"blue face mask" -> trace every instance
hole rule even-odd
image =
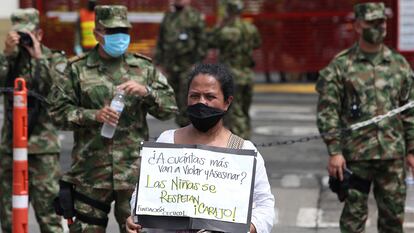
[[[130,43],[130,35],[123,33],[116,33],[118,34],[114,34],[104,35],[104,44],[103,48],[105,52],[109,55],[113,57],[118,57],[124,54],[126,51]]]

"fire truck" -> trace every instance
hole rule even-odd
[[[274,72],[315,72],[327,65],[332,58],[340,51],[352,45],[355,41],[355,34],[353,28],[353,5],[362,2],[368,2],[363,0],[244,0],[245,7],[243,18],[254,23],[260,31],[262,39],[262,46],[254,52],[257,72],[269,73]],[[81,6],[86,5],[87,0],[20,0],[20,7],[36,7],[41,13],[41,19],[42,27],[45,31],[44,43],[52,48],[65,50],[68,54],[73,54],[74,32],[79,10]],[[165,12],[169,7],[169,0],[98,0],[98,4],[121,4],[127,6],[129,11],[129,19],[133,26],[131,34],[132,43],[128,49],[132,52],[138,52],[149,56],[153,55],[158,33],[159,25]],[[387,7],[388,23],[387,37],[385,43],[392,48],[402,53],[413,66],[414,64],[414,0],[382,0]],[[218,18],[220,5],[218,0],[193,0],[192,5],[203,13],[208,26],[213,27]],[[214,52],[206,60],[214,60]]]

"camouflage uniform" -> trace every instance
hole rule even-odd
[[[196,10],[188,6],[179,11],[167,12],[164,17],[161,24],[155,54],[154,61],[157,65],[161,65],[165,69],[168,79],[169,84],[173,87],[179,111],[175,121],[180,126],[185,126],[189,124],[189,120],[186,114],[187,98],[187,79],[193,65],[202,61],[206,53],[205,32],[204,30],[205,26],[203,16]]]
[[[47,113],[47,103],[40,102],[35,113],[36,117],[29,117],[29,129],[30,135],[28,143],[29,189],[29,194],[30,200],[35,210],[37,220],[40,226],[41,232],[63,232],[61,225],[61,218],[55,214],[52,202],[58,191],[58,181],[60,177],[60,168],[59,161],[60,145],[57,131],[51,122],[50,118]],[[47,96],[56,75],[63,70],[66,63],[66,57],[60,52],[55,52],[41,45],[42,53],[42,57],[39,59],[32,58],[25,48],[19,46],[14,53],[8,56],[0,55],[0,82],[2,87],[11,87],[16,76],[23,77],[26,81],[26,85],[29,90],[33,91],[42,96]],[[0,158],[0,213],[3,233],[7,233],[11,232],[12,189],[12,172],[13,168],[12,143],[12,119],[11,115],[12,109],[12,93],[5,94],[4,103],[5,110],[4,117],[5,121],[1,133]],[[18,31],[23,30],[34,31],[39,23],[39,18],[37,10],[33,9],[24,9],[13,13],[11,18],[13,26],[13,30]],[[30,96],[28,98],[29,108],[34,108],[32,104],[34,97]],[[29,114],[34,110],[29,109]]]
[[[253,94],[253,83],[254,73],[252,69],[255,64],[252,55],[253,50],[259,48],[261,41],[260,35],[256,27],[251,23],[241,19],[238,15],[233,19],[229,20],[222,25],[215,28],[208,34],[209,47],[219,49],[219,62],[228,66],[234,78],[235,84],[235,91],[232,105],[225,117],[225,123],[233,133],[240,136],[245,139],[250,138],[250,130],[251,132],[249,112]],[[242,3],[238,1],[231,0],[226,4],[227,9],[236,7],[240,11],[235,14],[240,14]]]
[[[339,54],[335,58],[325,69],[321,70],[316,88],[319,94],[317,121],[318,127],[321,133],[330,132],[334,134],[323,137],[330,155],[342,154],[345,158],[347,167],[358,176],[371,181],[374,186],[374,194],[378,208],[378,231],[386,233],[403,232],[402,225],[404,217],[404,204],[406,192],[404,160],[407,153],[414,151],[414,123],[413,110],[406,111],[392,118],[387,118],[377,124],[372,124],[355,131],[340,134],[337,129],[346,128],[355,123],[367,120],[387,112],[413,100],[413,73],[407,61],[399,54],[382,45],[382,49],[374,56],[364,53],[357,44]],[[364,232],[368,211],[367,203],[368,195],[355,189],[350,189],[341,217],[340,224],[342,232]],[[355,7],[357,17],[361,14],[365,16],[377,14],[377,18],[385,18],[383,4],[360,4]],[[365,13],[358,12],[361,8],[366,9]]]
[[[115,216],[120,226],[120,232],[125,232],[125,220],[130,215],[129,208],[129,200],[136,184],[140,165],[138,149],[141,141],[148,140],[148,128],[146,120],[147,112],[159,119],[169,119],[177,110],[172,89],[168,84],[166,78],[156,70],[151,61],[142,55],[126,53],[117,58],[105,59],[99,55],[98,51],[100,44],[85,55],[71,59],[65,72],[66,81],[56,86],[49,98],[54,101],[50,112],[53,120],[56,124],[65,129],[74,131],[74,146],[72,152],[72,161],[71,170],[63,176],[63,180],[74,184],[76,191],[85,195],[90,198],[109,205],[115,199]],[[95,114],[106,105],[109,105],[118,85],[132,79],[141,84],[147,85],[149,92],[145,97],[130,95],[125,95],[125,106],[119,120],[114,137],[110,140],[100,136],[102,124],[95,119]],[[130,27],[127,18],[127,9],[123,6],[96,6],[95,11],[97,21],[106,28]],[[75,199],[75,208],[77,212],[89,217],[105,219],[108,214]],[[86,223],[78,219],[70,227],[71,232],[105,232],[105,227]]]

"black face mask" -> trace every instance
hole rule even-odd
[[[223,117],[226,112],[220,109],[210,107],[206,105],[201,103],[198,103],[187,107],[187,113],[192,124],[196,129],[202,132],[206,132],[217,124],[219,120]]]

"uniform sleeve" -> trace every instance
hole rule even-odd
[[[402,113],[402,116],[405,134],[405,139],[408,153],[414,154],[414,108],[412,108]],[[400,101],[401,105],[405,104],[409,102],[414,101],[414,74],[410,67],[408,63],[407,62],[405,66],[407,71],[406,73],[406,77],[405,82],[402,86],[403,90],[401,95],[401,99]]]
[[[0,86],[5,88],[7,80],[9,71],[10,64],[14,63],[16,59],[17,55],[17,51],[12,54],[13,55],[7,56],[2,53],[0,55]]]
[[[160,25],[158,37],[156,46],[155,50],[154,59],[154,64],[158,65],[163,64],[164,54],[162,45],[164,42],[164,28],[166,17],[165,15]]]
[[[177,111],[177,107],[174,94],[172,87],[168,83],[166,77],[160,72],[155,69],[155,66],[147,70],[147,74],[150,79],[148,85],[150,88],[148,95],[144,99],[144,100],[148,107],[148,112],[153,116],[161,120],[165,120],[169,119],[173,117]]]
[[[48,99],[50,103],[50,108],[49,113],[54,124],[59,128],[65,130],[73,130],[78,128],[82,128],[88,126],[97,125],[98,123],[95,119],[95,113],[98,111],[95,109],[87,109],[83,108],[80,104],[80,88],[79,81],[76,69],[73,65],[69,65],[65,72],[65,76],[61,83],[55,83],[50,94],[49,93]]]
[[[337,130],[341,128],[340,125],[340,113],[342,106],[341,97],[341,93],[343,93],[343,89],[341,85],[339,75],[339,71],[335,64],[331,63],[328,67],[320,71],[318,80],[316,86],[316,90],[319,95],[317,107],[317,124],[320,134],[329,133],[333,133],[329,135],[322,135],[323,139],[327,146],[330,155],[338,154],[342,154],[341,143],[340,145],[341,138],[340,134]]]
[[[4,54],[0,54],[0,87],[5,87],[6,85],[7,76],[9,68],[8,66],[8,62],[5,55]]]
[[[40,66],[40,71],[42,75],[41,76],[45,84],[44,93],[40,93],[46,97],[47,97],[52,88],[53,84],[61,81],[61,76],[62,76],[67,63],[67,59],[63,53],[59,52],[53,52],[52,54],[43,56],[38,60],[38,62]],[[33,65],[32,63],[33,68],[36,64],[36,60],[32,58]]]
[[[258,233],[270,233],[275,222],[277,222],[276,217],[275,204],[275,200],[270,187],[263,158],[258,151],[257,158],[255,180],[253,195],[253,200],[252,217],[251,221],[255,228]],[[256,147],[249,141],[245,141],[245,145],[242,149],[253,149],[257,151]]]
[[[65,78],[64,76],[65,69],[68,63],[68,61],[66,57],[63,53],[55,53],[52,59],[51,58],[50,75],[51,79],[49,80],[51,84],[60,83],[64,82]]]

